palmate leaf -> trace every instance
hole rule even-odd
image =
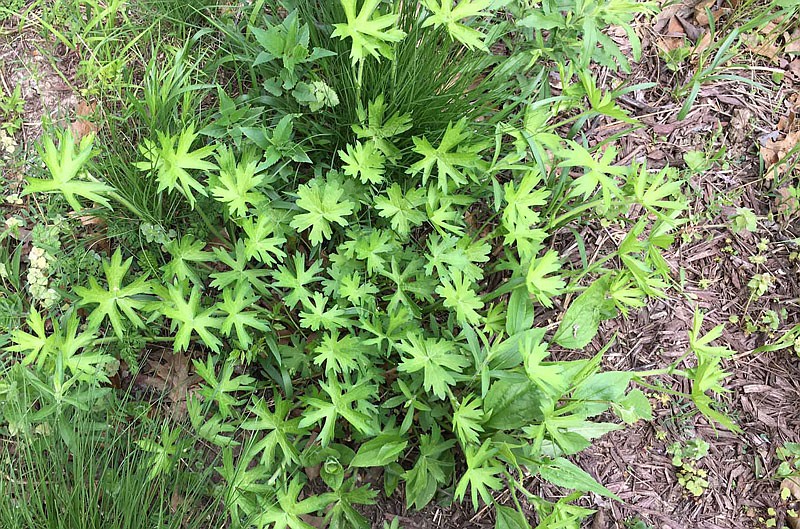
[[[401,152],[389,139],[398,136],[412,127],[412,119],[410,114],[401,114],[397,112],[386,118],[386,107],[384,95],[380,94],[374,101],[369,101],[366,113],[362,107],[357,107],[357,114],[359,118],[360,124],[355,124],[351,127],[357,138],[368,140],[376,146],[388,160],[395,161]]]
[[[279,488],[276,492],[277,502],[271,501],[264,505],[262,511],[249,521],[259,527],[270,527],[274,529],[316,529],[311,525],[305,522],[302,517],[321,510],[328,506],[334,500],[334,496],[331,492],[318,495],[313,495],[306,499],[298,501],[299,496],[304,487],[303,483],[299,478],[295,478],[284,488]]]
[[[530,293],[534,295],[537,301],[546,307],[552,307],[552,298],[561,294],[566,284],[562,278],[558,273],[561,269],[558,253],[554,250],[550,250],[542,256],[531,261],[526,277],[526,284]]]
[[[420,436],[419,447],[419,456],[413,467],[404,474],[406,485],[406,504],[409,508],[413,505],[417,510],[421,509],[432,500],[439,486],[445,483],[449,477],[452,466],[452,449],[457,441],[453,439],[443,440],[438,425],[434,424],[430,435],[424,434]]]
[[[187,198],[192,209],[196,201],[194,193],[207,196],[206,188],[188,172],[190,170],[213,171],[218,168],[214,163],[204,160],[214,152],[216,146],[211,145],[192,151],[191,147],[199,133],[194,133],[194,125],[190,124],[187,128],[181,131],[178,135],[170,136],[157,130],[158,144],[148,139],[144,139],[140,149],[141,153],[146,160],[133,165],[143,171],[156,171],[158,185],[157,192],[166,190],[170,192],[176,189]]]
[[[276,449],[280,449],[282,459],[292,462],[299,462],[299,452],[293,438],[305,432],[299,427],[300,417],[288,418],[294,408],[294,403],[290,400],[284,400],[278,392],[273,395],[274,407],[274,412],[270,410],[265,400],[259,397],[254,399],[253,404],[246,409],[254,416],[242,422],[241,429],[258,432],[265,435],[253,446],[254,452],[262,452],[261,464],[270,466],[275,463]]]
[[[313,180],[309,184],[301,185],[296,193],[298,197],[296,203],[298,207],[307,212],[295,216],[290,225],[299,231],[311,228],[309,240],[312,245],[320,244],[324,240],[330,239],[332,235],[331,222],[343,226],[347,225],[346,217],[353,213],[354,202],[347,200],[340,200],[345,190],[338,182],[332,181],[321,183],[317,180]]]
[[[341,150],[337,153],[345,164],[342,169],[345,174],[355,178],[359,178],[362,183],[381,184],[384,179],[384,171],[385,157],[377,148],[375,143],[371,142],[362,143],[358,140],[353,147],[352,145],[346,145],[346,152]]]
[[[481,447],[476,451],[473,445],[465,447],[465,452],[468,468],[457,484],[454,495],[459,501],[463,500],[468,488],[470,489],[473,508],[477,511],[479,507],[479,497],[486,504],[490,504],[493,499],[490,491],[500,489],[503,485],[503,481],[499,476],[503,474],[504,470],[494,457],[498,449],[492,447],[492,441],[488,438]]]
[[[137,278],[132,282],[123,286],[123,281],[131,265],[133,258],[122,261],[121,251],[117,249],[112,256],[111,260],[103,262],[103,267],[108,288],[102,288],[94,277],[89,278],[89,288],[77,285],[74,289],[75,293],[81,298],[77,306],[97,305],[89,315],[87,321],[90,327],[98,328],[104,319],[108,318],[117,336],[122,338],[125,328],[122,319],[123,313],[128,321],[139,328],[143,328],[144,324],[136,311],[142,309],[146,302],[138,297],[147,295],[151,293],[151,288],[146,274]]]
[[[328,400],[316,397],[306,397],[304,400],[309,407],[305,412],[299,424],[300,428],[307,428],[323,420],[323,426],[320,432],[320,441],[323,446],[327,446],[333,439],[334,429],[338,417],[342,417],[360,432],[366,435],[372,435],[376,433],[372,423],[372,418],[363,412],[353,408],[353,404],[366,400],[374,395],[375,388],[365,384],[358,384],[348,387],[344,393],[341,386],[335,376],[329,378],[328,383],[320,382],[319,385],[327,396]]]
[[[304,310],[300,312],[300,323],[302,327],[315,331],[322,329],[333,331],[343,327],[351,327],[352,323],[346,316],[344,310],[334,303],[329,309],[328,304],[329,298],[325,296],[320,292],[315,292],[312,299],[303,303]]]
[[[411,228],[421,225],[426,219],[425,213],[418,208],[426,203],[425,189],[410,189],[405,195],[398,183],[393,183],[386,191],[387,197],[379,196],[375,198],[374,204],[379,216],[390,219],[391,226],[401,237],[409,234]]]
[[[692,400],[700,412],[710,419],[717,422],[733,432],[740,432],[741,430],[730,418],[713,408],[714,401],[706,392],[719,393],[726,391],[720,384],[730,374],[721,368],[722,359],[732,356],[736,352],[724,346],[715,346],[711,343],[721,338],[724,328],[723,324],[718,325],[702,336],[702,328],[704,316],[700,310],[696,310],[694,315],[693,326],[689,333],[689,342],[690,348],[698,358],[698,366],[687,370],[693,382],[691,394]]]
[[[278,226],[272,216],[263,212],[255,218],[248,217],[240,221],[240,225],[245,233],[244,248],[247,259],[255,258],[260,262],[268,266],[282,261],[285,256],[282,248],[286,241],[285,237],[276,235]]]
[[[93,135],[88,135],[82,138],[78,147],[79,153],[75,153],[75,141],[70,131],[67,130],[58,135],[59,145],[58,149],[49,135],[44,135],[42,147],[37,147],[42,159],[50,173],[52,179],[25,178],[28,184],[22,194],[24,195],[36,192],[49,193],[61,193],[75,211],[81,211],[81,205],[75,196],[78,196],[102,205],[110,209],[110,205],[105,195],[114,191],[113,187],[94,180],[80,180],[76,178],[84,166],[92,156]]]
[[[193,360],[194,367],[198,375],[203,379],[205,383],[200,392],[205,399],[216,401],[221,415],[225,418],[230,415],[233,407],[244,403],[234,395],[238,392],[253,391],[255,379],[247,375],[234,376],[235,363],[230,358],[224,362],[219,374],[216,373],[216,359],[214,355],[208,355],[205,364],[197,360]]]
[[[289,290],[289,293],[283,296],[283,301],[286,306],[291,309],[295,307],[299,303],[307,304],[311,297],[311,291],[306,286],[323,280],[323,276],[318,275],[324,270],[318,261],[313,261],[307,269],[305,259],[302,254],[295,254],[292,260],[293,264],[293,269],[285,266],[278,266],[277,271],[273,272],[274,284],[275,287]]]
[[[476,398],[470,394],[463,399],[453,413],[453,428],[462,446],[475,445],[479,444],[479,436],[484,430],[481,424],[488,418],[482,407],[482,402],[480,398]]]
[[[626,174],[629,168],[612,165],[613,161],[617,154],[617,149],[612,146],[607,147],[598,160],[586,148],[574,141],[568,141],[570,148],[562,150],[565,159],[557,167],[584,167],[583,175],[574,180],[571,192],[573,196],[580,196],[585,200],[600,186],[604,205],[609,209],[612,196],[621,197],[622,193],[613,177]]]
[[[227,266],[230,270],[215,272],[209,275],[213,280],[209,286],[222,290],[232,284],[235,290],[247,284],[258,292],[264,295],[268,293],[267,285],[263,279],[271,274],[271,270],[258,268],[251,268],[247,265],[249,261],[245,251],[245,243],[240,239],[237,239],[233,254],[220,247],[213,247],[213,253],[218,262]]]
[[[433,13],[425,20],[422,27],[427,27],[432,25],[437,28],[443,24],[451,37],[470,48],[476,48],[489,52],[488,48],[483,40],[484,35],[479,31],[461,23],[462,19],[491,15],[483,10],[491,6],[492,0],[459,0],[456,5],[454,0],[423,0],[423,4]]]
[[[221,149],[217,155],[217,161],[220,168],[217,185],[210,189],[215,199],[227,205],[229,214],[233,216],[243,216],[247,214],[249,207],[257,205],[265,199],[264,195],[256,189],[264,180],[264,174],[257,174],[257,160],[244,158],[237,164],[232,150],[226,147]]]
[[[171,241],[164,247],[171,256],[171,260],[167,264],[162,267],[165,279],[169,281],[176,277],[180,282],[189,279],[195,284],[198,285],[202,284],[201,278],[189,263],[202,263],[212,260],[212,254],[203,250],[207,244],[203,241],[197,240],[191,235],[187,235]]]
[[[451,272],[452,283],[446,278],[441,278],[442,284],[435,289],[436,293],[442,296],[444,308],[454,309],[459,323],[464,324],[478,325],[482,319],[480,314],[476,311],[482,309],[484,305],[472,288],[472,282],[465,277],[460,271],[455,270]]]
[[[245,310],[251,307],[257,307],[258,296],[252,294],[251,288],[245,284],[236,289],[230,288],[224,289],[222,293],[223,301],[215,305],[224,316],[220,329],[223,335],[230,336],[234,330],[240,346],[244,349],[248,349],[254,340],[247,328],[267,332],[270,328],[266,321],[260,319],[260,312],[256,310]]]
[[[426,391],[432,391],[434,395],[440,399],[444,399],[450,386],[456,383],[454,376],[470,363],[468,359],[460,353],[457,343],[441,339],[431,338],[423,338],[420,334],[413,333],[397,345],[398,349],[407,355],[398,366],[398,371],[412,373],[423,370],[423,385]]]
[[[330,37],[348,38],[352,39],[350,56],[353,64],[363,61],[368,54],[378,59],[382,56],[391,60],[393,56],[391,48],[389,44],[401,41],[407,35],[402,30],[393,27],[399,18],[398,14],[386,14],[373,17],[382,0],[365,0],[357,15],[357,0],[339,0],[346,14],[346,22],[334,24],[334,30]]]
[[[369,360],[364,353],[364,346],[357,337],[349,334],[340,337],[338,329],[325,334],[319,344],[315,349],[314,363],[318,365],[325,364],[325,373],[337,373],[354,371],[361,366],[369,365]]]
[[[477,167],[480,160],[477,148],[464,144],[471,135],[467,130],[467,122],[465,117],[455,124],[449,123],[438,147],[434,148],[426,138],[412,137],[415,146],[413,150],[424,158],[408,168],[407,173],[413,175],[421,172],[423,186],[427,183],[435,166],[437,172],[438,186],[442,193],[447,194],[449,189],[449,184],[451,180],[456,187],[464,185],[469,181],[463,170]]]
[[[50,352],[53,347],[53,342],[58,338],[53,334],[47,334],[45,327],[45,320],[34,306],[32,307],[26,321],[27,326],[32,332],[32,334],[17,328],[11,334],[14,345],[7,347],[8,351],[22,353],[26,354],[21,363],[24,365],[35,364],[40,367],[49,355]]]
[[[219,352],[221,343],[218,337],[213,334],[212,329],[220,329],[222,320],[216,316],[217,312],[215,306],[202,311],[200,304],[201,296],[199,287],[194,286],[187,301],[184,288],[179,282],[157,289],[157,293],[164,299],[161,311],[163,315],[171,320],[170,329],[177,332],[174,337],[173,346],[176,351],[188,349],[193,333],[200,337],[203,343],[214,352]]]

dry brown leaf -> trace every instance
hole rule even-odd
[[[77,106],[76,111],[76,119],[71,123],[70,128],[73,136],[77,141],[91,134],[96,134],[99,128],[97,124],[92,121],[96,108],[96,104],[92,103],[91,104],[84,101],[80,101]]]
[[[179,419],[185,417],[187,411],[186,401],[189,389],[200,381],[200,377],[189,373],[190,355],[179,352],[171,353],[163,356],[164,363],[158,360],[151,360],[147,362],[153,369],[153,376],[142,376],[140,380],[142,384],[166,393],[171,403],[171,412],[174,418]]]
[[[743,108],[738,108],[733,111],[733,116],[730,123],[731,129],[731,137],[734,143],[743,143],[750,132],[750,120],[752,117],[752,113],[749,109]]]
[[[775,199],[776,211],[786,220],[793,218],[798,213],[800,213],[800,201],[795,197],[792,194],[788,187],[782,187],[777,190],[778,197],[777,195]]]
[[[709,19],[706,12],[706,8],[711,8],[715,4],[716,0],[703,0],[694,7],[694,18],[696,22],[702,26],[709,26]]]
[[[747,34],[742,36],[742,40],[750,51],[755,54],[760,55],[776,62],[778,56],[781,52],[781,47],[776,46],[773,39],[768,38],[761,43],[758,35],[752,34]]]
[[[677,16],[674,15],[669,18],[665,27],[665,33],[661,35],[656,44],[662,53],[668,53],[684,46],[686,38],[686,31]]]
[[[800,27],[795,28],[791,35],[785,35],[786,45],[784,49],[784,53],[791,53],[796,54],[800,53]]]
[[[800,58],[792,60],[787,67],[787,70],[797,76],[800,77]]]
[[[699,57],[701,53],[708,49],[712,42],[711,33],[706,31],[698,41],[694,48],[693,53],[693,62],[695,62]]]
[[[301,514],[300,517],[302,521],[314,528],[319,529],[325,529],[328,525],[324,517],[318,517],[305,514]]]
[[[784,138],[780,140],[767,140],[760,149],[760,153],[768,168],[766,178],[772,178],[777,175],[784,175],[790,165],[782,161],[795,147],[800,141],[800,131],[795,131],[786,134]]]

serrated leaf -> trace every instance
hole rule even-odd
[[[401,41],[407,34],[394,26],[400,17],[396,14],[384,14],[375,16],[381,1],[377,0],[365,0],[357,14],[357,0],[339,0],[345,12],[346,22],[334,24],[334,30],[330,37],[338,37],[342,39],[350,38],[352,42],[350,55],[353,65],[363,60],[369,55],[379,60],[381,56],[391,60],[393,56],[390,44]]]
[[[341,200],[345,190],[337,182],[326,182],[321,184],[318,180],[313,180],[309,184],[301,185],[297,192],[298,199],[296,203],[299,208],[307,212],[295,216],[290,225],[299,231],[304,231],[311,228],[309,240],[313,246],[319,244],[325,240],[330,239],[332,235],[332,222],[343,226],[347,225],[346,217],[353,213],[354,202],[346,199]]]
[[[25,178],[28,184],[22,194],[24,195],[36,192],[47,193],[61,193],[75,211],[81,211],[81,205],[75,197],[79,196],[102,205],[110,209],[110,205],[106,195],[114,191],[113,187],[92,179],[82,180],[76,179],[82,169],[92,156],[92,151],[94,136],[90,135],[83,137],[78,145],[79,153],[75,153],[75,141],[70,131],[66,130],[58,136],[59,144],[58,149],[49,135],[43,137],[43,147],[37,147],[42,159],[50,173],[52,179]]]

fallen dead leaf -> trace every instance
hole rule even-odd
[[[784,159],[797,145],[800,141],[800,131],[795,131],[786,134],[784,138],[780,140],[771,139],[766,141],[760,149],[760,153],[768,168],[766,177],[770,179],[776,176],[785,174],[789,165]]]
[[[712,42],[711,32],[705,32],[702,36],[697,42],[694,48],[693,53],[693,62],[696,62],[701,54],[708,49]]]
[[[74,138],[79,140],[86,136],[97,133],[99,129],[98,125],[92,121],[94,115],[96,110],[96,103],[88,103],[84,101],[80,101],[77,106],[76,111],[76,119],[70,125],[70,129]]]
[[[706,10],[707,8],[711,9],[717,0],[703,0],[694,7],[694,18],[696,22],[702,26],[708,26],[710,22]]]
[[[750,132],[750,120],[752,117],[752,113],[749,109],[743,108],[738,108],[733,111],[733,116],[730,123],[731,129],[731,139],[737,143],[743,143]]]
[[[781,48],[775,44],[775,38],[766,37],[763,41],[757,34],[746,34],[741,37],[747,48],[753,53],[764,57],[776,62],[778,57],[781,53]]]
[[[798,27],[790,34],[785,35],[786,45],[784,49],[784,53],[791,53],[796,54],[800,53],[800,27]]]
[[[173,417],[180,420],[185,417],[187,412],[186,403],[189,388],[200,381],[200,376],[189,373],[190,355],[177,352],[171,354],[165,354],[162,360],[149,360],[148,364],[153,368],[153,376],[140,376],[139,380],[144,385],[166,392],[171,404],[170,410]]]
[[[606,529],[608,526],[607,519],[604,510],[598,510],[595,514],[592,522],[591,529]]]
[[[674,15],[668,19],[665,29],[667,31],[661,35],[656,44],[663,53],[668,53],[684,46],[686,42],[687,35],[685,29],[676,15]]]

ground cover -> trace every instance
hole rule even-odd
[[[195,511],[208,527],[581,527],[765,527],[796,524],[794,470],[797,446],[798,224],[798,8],[791,2],[686,2],[660,6],[640,3],[445,2],[254,2],[251,6],[205,2],[27,3],[6,10],[3,47],[4,248],[2,424],[5,490],[15,499],[0,508],[8,524],[39,524],[18,515],[27,477],[16,472],[41,443],[97,439],[77,417],[87,412],[107,432],[126,420],[142,427],[111,445],[149,469],[143,490],[178,527]],[[173,488],[202,468],[215,471],[190,493]],[[46,527],[93,527],[63,516]],[[88,493],[84,499],[112,518],[120,515]]]

